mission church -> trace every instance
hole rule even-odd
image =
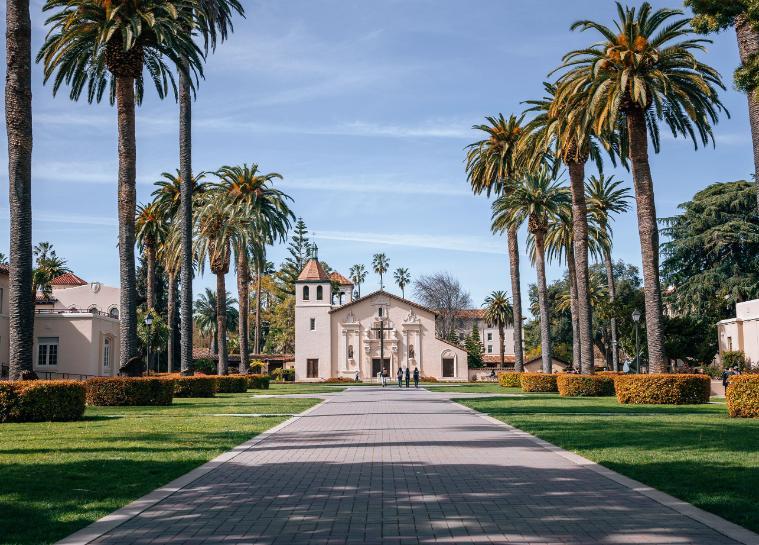
[[[298,277],[296,284],[295,325],[295,378],[299,381],[315,381],[340,377],[354,379],[357,372],[360,379],[365,380],[375,377],[385,368],[393,379],[399,369],[418,369],[422,376],[445,380],[467,380],[467,355],[463,349],[436,336],[436,313],[431,309],[382,290],[354,299],[352,282],[337,272],[327,275],[315,252]]]

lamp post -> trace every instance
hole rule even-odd
[[[636,355],[636,373],[640,374],[640,359],[639,336],[639,323],[641,316],[641,312],[637,309],[635,309],[632,314],[632,318],[635,324],[635,333]]]
[[[152,328],[153,318],[149,311],[145,317],[144,322],[148,329],[148,337],[146,345],[146,364],[148,375],[150,372],[150,347],[152,339]]]

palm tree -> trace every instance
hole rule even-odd
[[[519,166],[517,148],[523,133],[522,124],[525,116],[517,117],[512,115],[507,119],[500,113],[498,117],[486,117],[487,124],[473,125],[473,129],[483,131],[486,137],[467,146],[466,170],[469,183],[474,193],[479,194],[485,192],[489,198],[492,192],[496,195],[506,194],[513,186],[513,178],[517,177]],[[514,320],[515,371],[520,372],[524,370],[524,359],[522,337],[522,312],[519,264],[518,233],[514,227],[507,230],[507,238]]]
[[[570,28],[597,31],[603,39],[587,48],[567,53],[562,66],[567,70],[558,81],[557,102],[567,106],[579,97],[587,97],[587,114],[596,133],[615,131],[628,143],[636,200],[644,279],[645,311],[649,361],[652,372],[664,372],[668,366],[663,341],[662,302],[659,273],[659,239],[652,178],[648,155],[649,135],[655,151],[659,152],[659,125],[661,121],[670,128],[674,136],[690,137],[696,147],[714,140],[711,125],[717,122],[719,114],[724,108],[718,97],[718,89],[724,86],[717,71],[697,60],[694,52],[703,51],[708,40],[693,38],[688,18],[672,19],[683,14],[678,10],[666,9],[654,10],[647,1],[638,9],[617,5],[619,18],[613,29],[591,20],[578,21]]]
[[[409,272],[407,268],[397,268],[394,273],[394,278],[396,283],[402,291],[402,296],[405,300],[405,288],[411,281],[411,277]]]
[[[5,265],[9,264],[8,263],[8,259],[6,254],[2,252],[0,252],[0,264]]]
[[[72,272],[67,265],[67,261],[59,257],[55,254],[55,250],[48,253],[41,254],[37,257],[36,266],[33,272],[32,293],[36,296],[39,291],[44,298],[49,298],[52,293],[52,282],[55,278],[64,274]]]
[[[218,322],[217,313],[219,306],[217,302],[216,292],[206,287],[205,292],[198,297],[194,304],[194,320],[200,332],[211,337],[211,349],[214,354],[218,354],[219,345],[218,340]],[[226,317],[226,329],[233,329],[237,327],[238,319],[238,311],[234,306],[238,302],[227,292],[222,305],[224,308],[224,313]]]
[[[611,251],[612,230],[610,224],[613,219],[612,215],[627,212],[630,207],[629,202],[631,196],[628,188],[621,187],[622,181],[614,181],[613,176],[605,177],[602,173],[599,177],[591,176],[586,183],[586,197],[589,207],[589,213],[596,223],[599,229],[610,243],[603,247],[602,255],[606,270],[608,295],[611,303],[613,303],[616,295],[615,290],[615,283]],[[610,330],[612,349],[612,365],[614,370],[619,371],[617,330],[615,317],[610,318]]]
[[[193,85],[190,75],[193,58],[186,54],[180,54],[175,60],[179,74],[179,167],[180,189],[180,220],[182,229],[181,302],[180,314],[181,322],[181,368],[183,374],[192,374],[192,271],[194,251],[193,246],[193,201],[192,146],[192,107]],[[203,38],[205,51],[214,50],[218,40],[223,41],[232,30],[232,17],[235,11],[242,16],[244,11],[241,3],[237,0],[192,0],[183,6],[184,24],[183,32],[189,37],[193,35],[193,29],[199,31]]]
[[[177,301],[177,277],[179,273],[181,261],[181,233],[178,221],[172,221],[167,224],[166,234],[158,249],[156,256],[167,275],[168,292],[167,297],[167,317],[168,337],[167,350],[168,372],[172,373],[176,357],[177,315],[176,309]]]
[[[168,218],[176,219],[179,224],[181,224],[181,220],[178,216],[181,206],[181,193],[182,183],[177,169],[176,174],[165,172],[161,174],[162,179],[155,182],[156,189],[152,193],[154,200],[160,207],[164,215]],[[210,188],[212,184],[205,181],[206,173],[201,171],[193,177],[192,184],[192,194],[196,196],[200,195]]]
[[[499,339],[501,367],[505,367],[505,342],[504,333],[505,327],[513,323],[513,309],[505,292],[500,291],[494,291],[484,299],[485,313],[485,319],[490,327],[497,327],[499,332]]]
[[[279,190],[272,187],[274,181],[283,179],[279,173],[260,174],[256,164],[249,165],[239,166],[224,166],[215,174],[220,178],[219,187],[225,192],[231,202],[244,208],[244,214],[251,219],[248,229],[248,236],[237,239],[234,248],[236,260],[238,295],[240,309],[239,330],[241,365],[240,372],[247,372],[249,357],[249,304],[250,268],[251,248],[254,252],[257,278],[261,277],[262,269],[266,262],[265,246],[285,239],[294,216],[287,203],[291,198]],[[257,306],[255,339],[258,350],[260,335],[260,307]]]
[[[549,315],[545,269],[545,237],[548,229],[549,219],[557,217],[561,209],[569,200],[567,189],[554,179],[549,169],[543,167],[534,173],[526,174],[514,186],[511,190],[494,201],[492,208],[492,231],[497,233],[516,228],[527,220],[528,232],[534,237],[535,251],[535,262],[538,278],[538,295],[540,310],[541,344],[542,350],[543,372],[552,373],[552,364]]]
[[[389,267],[389,261],[384,253],[378,253],[373,256],[372,266],[375,273],[379,274],[380,278],[380,289],[384,291],[383,275],[388,271]]]
[[[145,66],[160,98],[166,96],[170,88],[176,92],[175,78],[166,60],[175,64],[181,59],[187,59],[179,71],[185,79],[202,74],[202,52],[192,40],[192,34],[185,30],[194,24],[183,10],[177,10],[175,3],[156,0],[135,0],[117,3],[94,0],[46,0],[43,11],[55,11],[46,21],[50,29],[36,60],[44,62],[44,82],[53,79],[53,95],[65,84],[70,86],[70,98],[77,101],[85,89],[88,102],[100,101],[107,90],[117,109],[118,131],[118,193],[120,284],[120,362],[123,366],[138,353],[137,334],[135,256],[136,160],[135,105],[141,102],[144,85],[143,70]]]
[[[9,368],[11,380],[16,380],[33,371],[34,295],[32,288],[33,262],[32,255],[32,227],[31,174],[33,137],[32,133],[31,22],[29,11],[29,0],[9,0],[6,4],[6,66],[5,111],[8,148],[9,188],[10,236],[9,306]]]
[[[360,297],[361,289],[360,287],[362,283],[364,283],[368,274],[364,265],[362,264],[356,264],[351,267],[349,273],[351,281],[356,285],[358,292],[358,297]]]
[[[162,214],[158,203],[152,202],[146,205],[138,205],[135,224],[137,244],[139,249],[144,255],[147,268],[146,283],[146,304],[148,311],[155,308],[155,270],[157,258],[156,253],[166,237],[167,229],[166,219]]]

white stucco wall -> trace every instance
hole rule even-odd
[[[306,282],[308,283],[296,283],[295,334],[295,366],[296,380],[318,380],[332,376],[332,363],[330,317],[329,312],[332,307],[330,303],[331,293],[331,283]],[[307,363],[309,359],[319,359],[319,377],[310,379],[307,376]],[[306,285],[309,290],[309,298],[306,302],[303,298],[303,289]],[[322,300],[317,299],[317,287],[322,287]],[[310,329],[311,318],[315,320],[315,330]]]
[[[98,283],[92,283],[87,285],[74,287],[68,287],[64,289],[56,288],[53,291],[53,296],[56,300],[53,309],[64,309],[75,308],[85,310],[95,307],[99,312],[110,313],[111,309],[118,309],[120,303],[119,299],[120,291],[117,287],[106,286]]]

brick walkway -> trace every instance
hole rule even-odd
[[[718,544],[739,543],[692,519],[543,446],[530,437],[491,422],[448,400],[448,395],[425,391],[357,388],[331,397],[326,403],[229,460],[90,543],[113,545],[265,544],[426,543],[592,544],[597,543]]]

